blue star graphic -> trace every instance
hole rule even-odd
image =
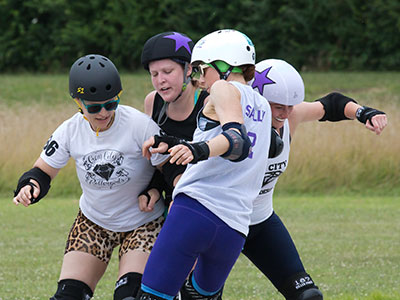
[[[255,71],[255,78],[252,84],[253,89],[256,88],[258,88],[260,94],[263,94],[263,91],[264,85],[271,84],[275,84],[275,82],[271,79],[268,76],[269,71],[271,70],[272,66],[261,72]]]
[[[176,44],[175,52],[176,52],[182,47],[186,48],[189,53],[191,54],[191,52],[189,44],[192,40],[190,38],[186,37],[179,33],[174,32],[172,35],[168,35],[163,37],[175,40]]]

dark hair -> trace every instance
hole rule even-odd
[[[243,76],[246,82],[247,82],[253,79],[255,75],[255,65],[242,65],[244,66],[240,66],[243,72]]]

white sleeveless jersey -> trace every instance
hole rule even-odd
[[[182,176],[174,190],[173,197],[180,193],[184,193],[200,202],[229,226],[247,236],[253,200],[257,197],[260,190],[267,160],[267,154],[269,150],[271,126],[271,110],[267,101],[249,86],[236,82],[230,82],[240,91],[244,122],[249,137],[252,144],[252,149],[249,157],[240,162],[235,162],[219,157],[211,157],[207,160],[201,161],[196,164],[190,164]],[[202,117],[198,119],[197,127],[194,136],[194,142],[209,140],[222,133],[222,128],[219,123]]]
[[[258,224],[269,218],[273,212],[273,192],[279,176],[286,170],[288,164],[290,148],[290,136],[289,123],[287,118],[284,123],[283,130],[283,141],[284,145],[281,154],[276,157],[272,159],[268,159],[267,168],[266,168],[262,187],[257,197],[254,202],[253,207],[253,211],[251,215],[251,221],[250,225]]]
[[[126,232],[157,218],[163,213],[164,206],[161,200],[157,202],[152,212],[140,212],[138,204],[137,195],[146,188],[154,172],[152,164],[156,165],[168,158],[163,155],[153,155],[151,163],[141,155],[142,143],[151,136],[159,133],[159,128],[150,117],[129,106],[120,105],[115,112],[115,119],[111,127],[105,131],[96,134],[91,128],[89,122],[85,120],[81,114],[77,113],[58,127],[48,141],[40,156],[51,167],[59,169],[66,165],[71,156],[75,161],[77,174],[82,190],[82,194],[80,198],[80,207],[84,215],[93,222],[109,230],[117,232]]]

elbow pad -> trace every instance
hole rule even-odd
[[[318,121],[328,121],[335,122],[343,120],[350,120],[345,116],[344,111],[345,107],[348,102],[352,102],[357,103],[356,101],[339,93],[335,92],[329,94],[326,96],[315,101],[320,101],[324,108],[325,112],[324,116]]]
[[[274,158],[281,154],[284,146],[284,143],[281,137],[275,128],[271,127],[271,139],[268,158]]]
[[[238,162],[243,160],[247,158],[250,152],[251,142],[247,134],[246,129],[244,125],[237,122],[229,122],[222,126],[223,131],[222,134],[228,139],[229,143],[229,148],[225,153],[220,156],[224,158],[228,159],[234,162]],[[241,132],[238,132],[232,128],[238,129]]]
[[[40,187],[40,193],[38,197],[34,199],[32,196],[31,203],[32,204],[36,203],[45,196],[48,192],[50,188],[51,177],[46,173],[39,168],[35,167],[30,170],[24,173],[19,180],[18,183],[16,190],[14,192],[14,197],[18,194],[21,189],[22,188],[27,185],[31,185],[32,187],[33,188],[33,184],[29,182],[31,178],[35,180],[39,183]],[[31,191],[31,193],[33,193],[33,189]]]

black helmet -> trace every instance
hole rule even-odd
[[[169,58],[182,63],[190,63],[192,51],[194,44],[192,40],[184,34],[176,32],[165,32],[156,35],[147,40],[143,48],[141,59],[141,63],[146,70],[149,70],[149,64],[151,61]]]
[[[101,101],[110,99],[116,96],[121,92],[122,88],[120,77],[117,69],[110,59],[100,55],[92,54],[81,57],[75,61],[70,70],[69,81],[69,91],[72,98],[79,98],[88,101]]]

